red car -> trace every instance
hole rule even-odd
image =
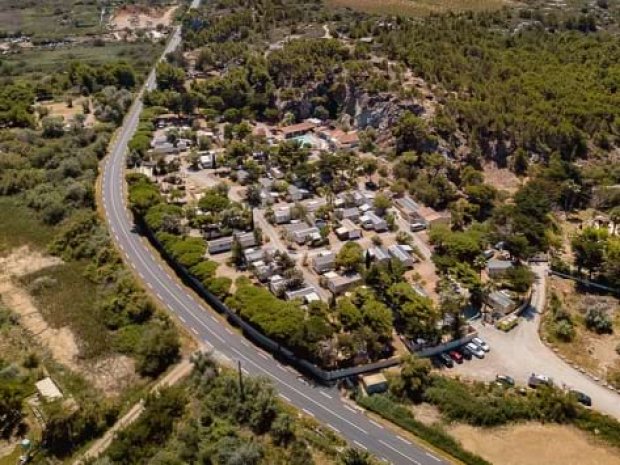
[[[463,355],[459,352],[455,350],[449,352],[450,357],[457,363],[459,364],[463,363]]]

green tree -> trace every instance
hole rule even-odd
[[[343,246],[336,256],[336,265],[346,271],[353,271],[359,269],[363,262],[363,251],[360,245],[355,242],[349,241],[343,245]]]
[[[591,279],[593,273],[597,272],[604,264],[605,252],[607,244],[607,232],[605,229],[585,228],[582,232],[571,241],[572,248],[575,255],[575,263],[580,271],[583,267],[588,271]]]
[[[399,397],[408,399],[414,402],[421,402],[427,388],[431,386],[432,382],[431,373],[431,365],[428,359],[422,359],[410,355],[403,358],[401,366],[401,371],[400,376],[394,379],[390,386],[390,391]]]
[[[136,361],[138,371],[145,376],[155,377],[162,373],[169,366],[178,359],[180,347],[180,343],[177,332],[172,328],[168,328],[153,324],[145,332],[138,346]]]

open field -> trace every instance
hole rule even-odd
[[[69,35],[93,33],[99,31],[101,12],[98,2],[77,0],[0,0],[0,32],[14,34],[20,32],[24,34],[42,38],[60,38]]]
[[[578,465],[587,464],[610,465],[620,465],[620,455],[618,451],[596,443],[590,439],[585,434],[570,426],[531,423],[499,428],[484,429],[463,425],[452,426],[447,430],[462,443],[465,448],[479,455],[493,463],[505,465]]]
[[[72,61],[78,61],[84,63],[95,65],[117,60],[124,60],[133,65],[138,72],[145,73],[150,67],[154,59],[161,51],[161,46],[150,42],[139,42],[137,43],[107,43],[103,46],[96,46],[85,44],[68,47],[61,47],[54,49],[23,49],[16,53],[3,57],[4,74],[13,75],[20,75],[34,73],[49,73],[58,70]]]
[[[333,8],[349,8],[364,11],[369,13],[414,16],[423,16],[435,13],[442,13],[451,11],[456,12],[472,10],[472,11],[494,10],[513,3],[505,0],[458,0],[454,1],[448,0],[327,0],[327,4]]]
[[[48,227],[42,227],[33,211],[21,205],[14,198],[0,197],[0,256],[7,254],[12,249],[22,246],[27,245],[41,249],[44,249],[55,234],[55,229]]]
[[[555,293],[562,303],[562,307],[570,316],[574,323],[575,337],[571,342],[562,342],[555,336],[553,319],[550,311],[545,313],[541,328],[541,332],[558,350],[563,356],[604,380],[613,372],[620,373],[620,354],[616,351],[616,347],[620,346],[620,313],[617,309],[617,301],[614,297],[580,292],[576,289],[573,281],[553,276],[549,278],[549,291]],[[588,309],[596,306],[611,309],[614,316],[614,332],[610,334],[597,334],[585,328],[585,314]]]
[[[173,6],[165,8],[153,8],[137,5],[127,5],[116,10],[111,20],[111,25],[113,29],[118,30],[124,29],[149,28],[161,26],[168,27],[174,18],[174,13],[177,7]]]

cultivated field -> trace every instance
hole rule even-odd
[[[342,7],[359,10],[371,13],[382,14],[417,16],[422,16],[434,13],[441,13],[451,11],[470,11],[494,10],[513,3],[506,0],[327,0],[328,5],[335,8]]]

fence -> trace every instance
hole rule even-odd
[[[307,360],[298,357],[290,350],[263,334],[228,307],[210,291],[183,266],[176,261],[165,249],[145,222],[140,218],[136,218],[136,222],[149,240],[184,283],[194,290],[217,312],[225,315],[230,322],[241,329],[246,337],[270,352],[277,358],[295,367],[301,372],[322,383],[329,384],[343,378],[376,371],[400,364],[400,358],[396,357],[354,367],[332,370],[323,370]]]
[[[580,278],[571,274],[566,273],[550,269],[549,273],[566,279],[570,279],[586,287],[590,287],[602,290],[606,292],[609,292],[617,296],[620,296],[620,289],[617,289],[593,282],[589,280]]]

